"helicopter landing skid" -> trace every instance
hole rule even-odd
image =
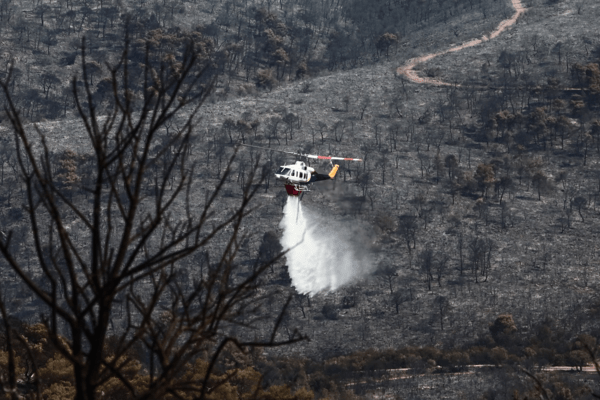
[[[294,196],[298,196],[305,192],[306,192],[310,191],[309,187],[305,185],[291,184],[286,184],[285,187],[288,194],[289,195]]]

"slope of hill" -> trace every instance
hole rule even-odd
[[[563,342],[570,352],[575,336],[584,332],[598,338],[597,308],[599,215],[596,209],[600,187],[599,57],[600,41],[596,28],[600,6],[593,1],[524,1],[527,11],[515,24],[493,40],[456,52],[449,52],[418,66],[421,76],[458,85],[440,86],[414,83],[395,74],[396,68],[415,57],[447,49],[453,44],[481,37],[512,13],[509,2],[496,6],[494,14],[477,10],[440,17],[414,22],[412,30],[396,31],[398,42],[385,57],[374,39],[361,54],[334,59],[330,49],[349,45],[331,41],[334,28],[322,26],[317,40],[310,42],[316,53],[307,59],[307,74],[296,75],[297,65],[290,61],[281,73],[273,62],[270,84],[260,80],[259,71],[270,69],[267,57],[253,66],[227,66],[211,102],[204,107],[194,150],[206,186],[217,178],[219,160],[231,152],[231,143],[239,140],[279,149],[359,156],[367,160],[361,165],[343,163],[336,181],[317,188],[303,198],[304,205],[332,220],[352,218],[366,224],[380,271],[332,293],[316,293],[311,297],[296,295],[285,322],[287,328],[298,327],[312,339],[268,354],[325,359],[361,350],[429,346],[448,349],[476,345],[505,348],[523,363],[559,362],[540,351],[534,358],[518,345],[502,345],[490,335],[489,326],[500,314],[511,313],[522,341],[541,336],[545,327],[552,326],[552,342]],[[256,211],[244,222],[251,235],[239,264],[249,266],[256,257],[264,232],[277,231],[285,195],[272,181],[261,192]],[[58,152],[84,142],[83,133],[71,116],[64,121],[40,123]],[[19,218],[18,191],[4,184],[1,195],[3,230],[23,229]],[[282,262],[265,277],[265,285],[285,293],[294,294]],[[239,197],[239,183],[231,178],[222,201],[225,205]],[[30,316],[33,309],[25,309],[30,298],[19,298],[16,284],[6,293],[15,293],[15,308]],[[268,169],[283,164],[287,157],[262,153]],[[0,160],[10,183],[10,153],[4,151]],[[255,151],[241,151],[239,166],[257,156]],[[253,130],[236,129],[238,121],[259,122]],[[23,100],[24,114],[35,115],[36,105]],[[273,11],[280,21],[293,21],[284,10]],[[223,34],[217,41],[227,40],[235,27],[231,23]],[[336,32],[344,28],[344,14],[340,11]],[[294,5],[286,12],[300,14],[301,7]],[[5,137],[10,130],[4,124],[0,131]],[[189,265],[189,278],[194,277],[194,265]],[[27,70],[22,68],[23,90]]]

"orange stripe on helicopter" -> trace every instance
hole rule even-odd
[[[334,178],[339,168],[339,166],[340,165],[336,164],[335,165],[328,175],[331,179],[335,179]]]

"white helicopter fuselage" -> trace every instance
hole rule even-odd
[[[275,178],[279,181],[283,182],[288,195],[297,196],[308,190],[308,185],[315,182],[334,179],[340,167],[339,164],[333,164],[333,161],[363,161],[362,159],[330,156],[323,156],[319,155],[298,153],[272,149],[267,147],[242,144],[244,146],[261,149],[269,151],[276,151],[287,154],[317,160],[325,160],[330,162],[332,168],[328,174],[318,174],[315,169],[308,166],[302,161],[297,161],[293,164],[280,166],[275,174]]]
[[[314,168],[307,166],[304,162],[300,161],[296,161],[295,164],[289,165],[280,166],[280,167],[275,174],[276,179],[281,181],[287,184],[297,185],[301,185],[306,184],[310,181],[312,175],[315,171]]]

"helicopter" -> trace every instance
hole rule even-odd
[[[304,192],[310,191],[308,185],[318,181],[329,180],[334,178],[339,168],[339,164],[333,165],[333,161],[353,161],[362,162],[363,159],[314,155],[277,150],[260,146],[242,144],[243,146],[257,148],[265,150],[274,151],[310,159],[325,160],[329,160],[332,167],[331,171],[327,174],[318,174],[315,169],[309,166],[304,161],[297,161],[293,164],[280,166],[275,173],[275,178],[279,181],[283,182],[288,195],[293,196],[299,196]]]

